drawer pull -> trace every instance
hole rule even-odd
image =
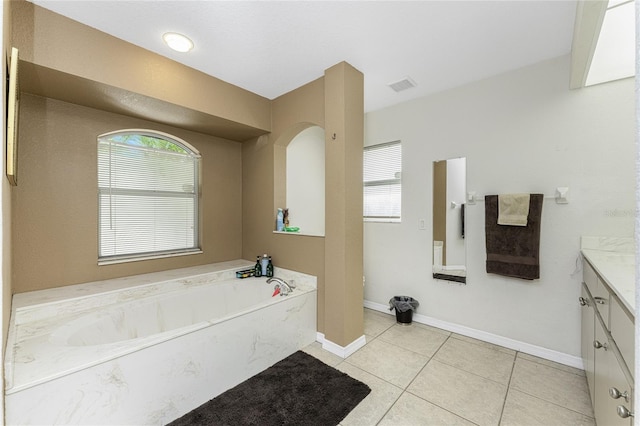
[[[604,305],[605,303],[606,305],[606,299],[605,299],[601,297],[594,297],[594,301],[598,304]]]
[[[634,417],[634,414],[628,409],[624,406],[620,405],[617,408],[617,414],[622,418]]]
[[[582,306],[589,306],[589,301],[583,297],[579,297],[579,304]]]
[[[629,396],[627,390],[623,393],[619,392],[621,391],[614,387],[609,388],[609,394],[611,398],[615,399],[624,398],[625,402],[629,402]]]
[[[598,349],[602,348],[606,351],[608,347],[607,343],[602,343],[596,340],[594,340],[593,344],[594,348]]]

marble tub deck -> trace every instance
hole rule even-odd
[[[149,297],[162,297],[217,281],[235,280],[235,271],[251,266],[251,262],[242,260],[216,264],[15,295],[5,362],[6,380],[5,399],[7,424],[165,424],[314,341],[316,337],[317,290],[315,277],[276,267],[276,275],[287,280],[295,279],[297,287],[288,297],[269,299],[264,306],[256,310],[250,309],[215,320],[203,322],[149,336],[110,343],[81,346],[57,345],[50,337],[52,331],[69,321],[111,306],[142,301]]]

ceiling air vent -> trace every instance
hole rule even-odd
[[[394,91],[399,92],[415,87],[417,84],[414,80],[407,76],[401,80],[391,83],[387,85],[392,88]]]

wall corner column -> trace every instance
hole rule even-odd
[[[325,153],[326,157],[325,256],[325,276],[324,331],[325,339],[344,348],[362,338],[364,333],[363,316],[363,191],[362,178],[364,131],[364,75],[344,61],[325,71],[325,132],[326,136]]]

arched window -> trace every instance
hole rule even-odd
[[[198,235],[199,153],[187,143],[175,137],[163,133],[143,130],[124,130],[98,136],[98,206],[99,218],[98,235],[99,248],[98,259],[100,264],[104,264],[128,260],[135,260],[200,252]]]

